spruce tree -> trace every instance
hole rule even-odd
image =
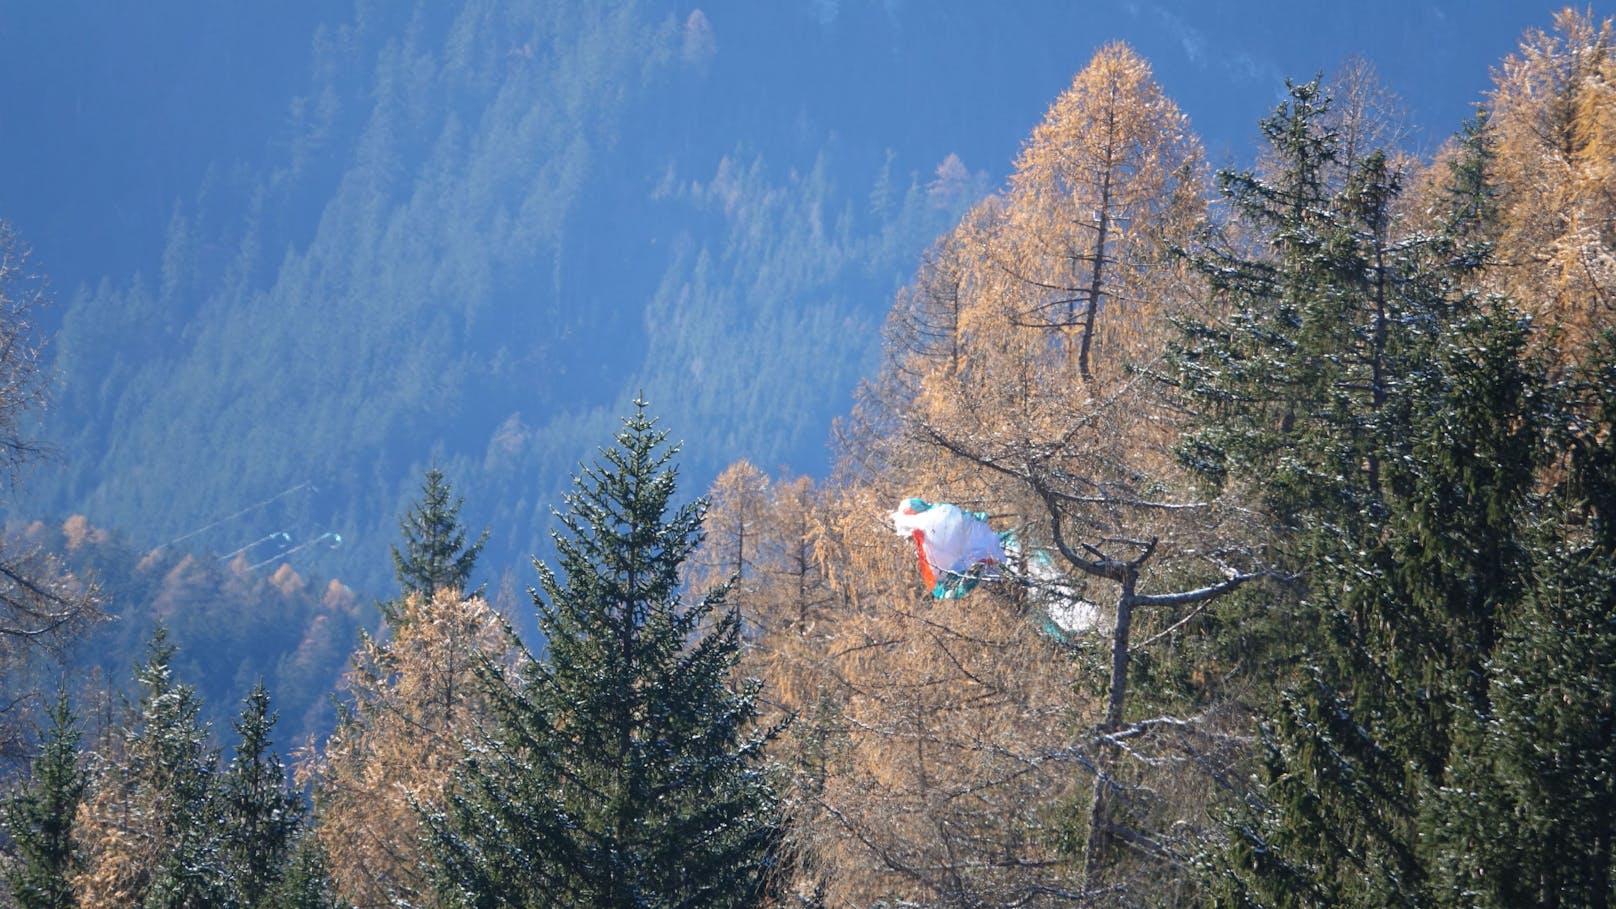
[[[1490,693],[1492,712],[1469,723],[1445,782],[1431,801],[1428,823],[1441,902],[1446,905],[1500,909],[1518,906],[1608,907],[1616,901],[1616,726],[1612,720],[1616,697],[1616,552],[1561,543],[1545,554],[1519,620],[1506,631],[1497,655]]]
[[[1442,898],[1450,904],[1468,906],[1611,906],[1616,901],[1616,645],[1616,374],[1616,333],[1591,348],[1591,362],[1559,390],[1559,441],[1567,454],[1558,486],[1529,540],[1535,561],[1519,610],[1502,629],[1500,645],[1489,665],[1488,710],[1471,715],[1448,776],[1432,801],[1428,837],[1440,847],[1438,870]]]
[[[466,906],[716,907],[757,905],[775,884],[783,851],[781,810],[762,751],[773,734],[756,730],[756,685],[733,686],[732,674],[739,652],[738,616],[724,605],[722,590],[688,603],[681,597],[680,568],[700,541],[704,502],[676,506],[675,451],[639,402],[601,461],[578,476],[555,539],[562,575],[538,562],[541,593],[533,593],[548,650],[526,660],[515,686],[493,671],[483,674],[496,715],[492,730],[463,766],[448,811],[429,818],[438,885],[445,902]]]
[[[317,837],[306,831],[296,843],[284,875],[276,886],[258,905],[263,909],[342,909],[348,905],[334,896],[329,863]]]
[[[221,789],[227,858],[239,905],[246,907],[262,904],[288,871],[306,810],[302,798],[287,788],[284,764],[272,749],[271,735],[276,719],[262,681],[250,693],[234,726],[239,737],[233,760],[224,773]]]
[[[174,647],[161,635],[154,638],[147,663],[140,672],[142,716],[130,748],[135,757],[132,780],[151,808],[157,834],[169,846],[154,867],[142,905],[151,909],[186,909],[231,905],[231,882],[224,848],[221,804],[218,795],[218,755],[209,742],[208,728],[199,719],[201,702],[193,687],[173,679]]]
[[[75,865],[73,822],[87,784],[87,776],[79,762],[80,731],[64,691],[50,712],[51,725],[40,753],[31,763],[31,786],[6,801],[0,824],[10,841],[11,861],[0,865],[6,885],[19,909],[68,909],[78,904],[69,878]]]
[[[465,593],[471,572],[488,536],[486,528],[470,546],[458,517],[464,499],[452,496],[452,489],[441,470],[434,466],[427,470],[423,479],[420,497],[399,521],[405,546],[392,548],[392,556],[402,595],[419,592],[429,598],[445,587]]]
[[[1200,263],[1231,312],[1221,323],[1191,326],[1179,358],[1187,396],[1201,411],[1201,427],[1183,448],[1188,462],[1215,484],[1239,483],[1274,520],[1274,558],[1300,581],[1276,611],[1291,626],[1271,638],[1300,668],[1283,686],[1263,728],[1258,791],[1232,824],[1229,850],[1214,861],[1224,902],[1242,905],[1419,905],[1430,901],[1439,856],[1428,833],[1429,794],[1441,785],[1468,719],[1488,712],[1488,665],[1530,565],[1521,540],[1541,448],[1540,376],[1524,358],[1526,328],[1506,307],[1480,302],[1461,289],[1485,241],[1477,144],[1454,173],[1447,230],[1433,235],[1405,233],[1396,220],[1402,179],[1383,154],[1371,153],[1347,170],[1337,171],[1325,97],[1306,84],[1263,125],[1274,154],[1270,172],[1225,175],[1223,189],[1259,245],[1256,251],[1213,249]]]

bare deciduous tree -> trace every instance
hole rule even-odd
[[[14,754],[43,687],[37,678],[45,664],[101,616],[94,587],[75,578],[53,554],[8,535],[0,538],[0,683],[0,757]],[[0,221],[0,479],[8,492],[14,490],[22,469],[46,454],[41,445],[27,434],[26,417],[45,403],[41,373],[41,342],[33,320],[37,311],[48,303],[42,279],[29,270],[28,253],[8,224]]]

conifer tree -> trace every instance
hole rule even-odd
[[[912,292],[901,298],[891,337],[898,380],[914,392],[901,406],[894,436],[925,454],[902,478],[904,484],[937,484],[952,501],[973,500],[1017,531],[1019,544],[1048,558],[1045,591],[1014,606],[1035,611],[1074,606],[1108,626],[1109,650],[1084,667],[1105,677],[1106,696],[1083,748],[1093,776],[1078,883],[1052,884],[1066,870],[1042,858],[1002,862],[1007,852],[987,837],[970,836],[945,863],[907,862],[911,866],[950,869],[933,877],[957,894],[990,877],[977,869],[1010,869],[991,894],[955,897],[962,903],[1024,900],[999,886],[1065,887],[1121,901],[1137,900],[1183,852],[1172,839],[1195,836],[1191,808],[1177,817],[1149,806],[1153,787],[1136,774],[1180,759],[1159,759],[1160,729],[1193,730],[1200,756],[1218,749],[1216,725],[1182,717],[1205,716],[1206,692],[1151,704],[1129,693],[1152,658],[1148,642],[1181,641],[1198,631],[1213,603],[1264,574],[1262,565],[1220,531],[1222,503],[1188,498],[1183,470],[1163,452],[1183,413],[1154,375],[1164,341],[1197,289],[1195,278],[1171,249],[1191,242],[1203,223],[1202,151],[1184,115],[1153,79],[1148,64],[1124,44],[1103,47],[1056,100],[1025,146],[1004,195],[979,206],[926,266]],[[1178,723],[1133,725],[1164,711],[1181,714]],[[1002,729],[1021,745],[1033,740],[1012,726]],[[1045,847],[1056,837],[1026,837],[1018,841]],[[922,702],[941,688],[927,677]],[[875,860],[895,864],[890,849]]]
[[[832,900],[867,903],[880,899],[960,906],[1034,903],[1064,897],[1102,904],[1174,899],[1165,874],[1207,830],[1200,801],[1233,750],[1211,686],[1187,678],[1204,628],[1220,610],[1212,604],[1264,574],[1263,566],[1228,529],[1234,509],[1189,493],[1184,471],[1165,453],[1183,412],[1154,374],[1173,322],[1195,298],[1198,281],[1172,249],[1191,242],[1203,225],[1203,154],[1188,122],[1134,51],[1117,43],[1099,50],[1028,139],[1004,193],[984,201],[933,249],[888,322],[888,366],[881,381],[866,387],[844,462],[846,512],[835,522],[846,543],[830,568],[873,614],[867,624],[840,610],[819,660],[847,688],[845,762],[861,777],[830,788],[847,866]],[[1019,551],[1008,573],[1029,583],[988,585],[959,608],[912,607],[882,558],[896,549],[860,536],[881,502],[924,492],[992,514],[996,529],[1014,528]],[[1073,698],[1073,676],[1094,678],[1100,705]],[[1075,661],[1053,657],[1047,649],[1067,630]],[[1146,673],[1183,678],[1182,685],[1147,684]],[[1050,612],[1073,617],[1065,630]]]
[[[410,904],[430,886],[422,869],[418,808],[436,809],[466,740],[488,711],[473,675],[479,658],[503,664],[510,653],[508,630],[479,593],[466,593],[466,584],[487,537],[486,529],[470,546],[458,517],[461,506],[438,467],[426,471],[419,498],[400,520],[403,542],[391,550],[402,596],[382,605],[387,636],[363,635],[344,685],[352,696],[324,750],[299,770],[312,785],[317,818],[311,848],[329,873],[332,894],[357,904]],[[305,897],[314,898],[320,891],[304,888]]]
[[[1442,788],[1431,801],[1428,819],[1439,899],[1448,905],[1484,907],[1545,906],[1611,906],[1616,897],[1616,731],[1610,718],[1616,683],[1616,631],[1609,618],[1616,613],[1616,572],[1612,552],[1600,548],[1559,545],[1543,559],[1519,621],[1507,630],[1498,652],[1491,687],[1492,712],[1467,725]]]
[[[1328,98],[1310,84],[1292,87],[1291,98],[1264,124],[1275,162],[1270,172],[1223,175],[1223,189],[1262,250],[1257,256],[1215,249],[1202,260],[1210,282],[1231,311],[1221,323],[1192,326],[1180,355],[1184,386],[1201,411],[1201,425],[1183,448],[1186,459],[1214,483],[1243,485],[1273,521],[1276,558],[1300,579],[1293,597],[1269,612],[1290,619],[1270,640],[1298,664],[1268,715],[1260,750],[1261,788],[1232,826],[1230,850],[1219,860],[1224,900],[1239,905],[1420,905],[1432,899],[1432,870],[1441,863],[1425,819],[1429,794],[1442,783],[1467,717],[1487,715],[1489,660],[1530,565],[1521,541],[1541,448],[1540,376],[1525,358],[1526,328],[1506,306],[1481,303],[1459,290],[1485,233],[1469,221],[1486,207],[1471,179],[1485,149],[1477,144],[1456,169],[1446,236],[1403,235],[1396,217],[1402,177],[1381,153],[1369,153],[1336,184],[1321,178],[1335,166],[1337,138],[1327,124]]]
[[[350,905],[339,900],[334,893],[329,863],[318,838],[307,832],[297,841],[283,878],[272,892],[267,895],[260,905],[264,909],[344,909]]]
[[[471,572],[488,536],[486,528],[470,546],[466,540],[466,532],[458,518],[464,499],[452,496],[452,489],[440,469],[434,466],[427,470],[423,479],[420,497],[399,521],[404,540],[403,548],[392,547],[392,556],[402,595],[420,593],[430,598],[440,589],[447,587],[458,593],[465,592]]]
[[[484,600],[444,588],[431,597],[412,593],[396,605],[388,619],[391,635],[380,640],[364,635],[344,684],[352,698],[321,755],[301,768],[313,785],[321,859],[329,865],[335,895],[359,905],[419,904],[431,886],[422,869],[421,831],[417,808],[441,808],[444,791],[468,741],[490,716],[486,698],[475,674],[481,660],[506,665],[511,646],[508,630]]]
[[[287,787],[284,765],[272,748],[271,733],[276,721],[267,692],[261,682],[250,693],[235,726],[239,738],[234,757],[223,776],[222,789],[225,847],[238,902],[243,907],[257,906],[271,894],[287,872],[303,822],[305,808],[302,799]]]
[[[11,861],[0,865],[6,886],[19,909],[67,909],[78,905],[69,879],[75,864],[73,822],[88,779],[79,762],[80,731],[64,692],[50,711],[51,725],[41,751],[31,764],[31,786],[7,801],[0,817],[0,828],[10,840]]]
[[[639,402],[602,461],[580,474],[555,538],[562,574],[538,563],[542,594],[533,594],[548,650],[523,662],[518,685],[485,673],[496,722],[465,763],[446,812],[429,817],[439,893],[451,905],[478,906],[755,906],[775,886],[782,854],[780,808],[762,752],[771,734],[755,731],[756,685],[734,686],[732,675],[739,649],[738,618],[724,607],[722,589],[689,604],[681,598],[679,569],[700,542],[704,503],[675,506],[674,450]]]
[[[1487,711],[1471,715],[1455,751],[1455,760],[1429,811],[1429,838],[1440,846],[1437,869],[1441,897],[1454,906],[1610,906],[1616,899],[1616,725],[1611,719],[1616,696],[1616,526],[1616,335],[1609,332],[1587,350],[1589,361],[1560,401],[1561,443],[1569,454],[1555,495],[1527,542],[1534,548],[1534,566],[1516,617],[1505,626],[1491,665]]]
[[[1495,69],[1495,85],[1488,98],[1488,127],[1497,151],[1498,261],[1490,277],[1495,286],[1509,294],[1543,326],[1544,353],[1561,366],[1579,363],[1616,313],[1616,172],[1616,22],[1595,17],[1592,9],[1569,6],[1555,15],[1552,30],[1530,29],[1516,52]]]

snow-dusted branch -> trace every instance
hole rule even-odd
[[[1200,603],[1212,600],[1236,589],[1249,581],[1268,576],[1268,572],[1259,571],[1234,574],[1217,583],[1186,591],[1163,594],[1136,594],[1135,602],[1140,605],[1158,607],[1166,607]]]

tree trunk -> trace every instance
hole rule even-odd
[[[1092,794],[1088,839],[1085,851],[1083,878],[1085,892],[1094,893],[1100,889],[1100,876],[1109,859],[1111,840],[1110,822],[1118,748],[1112,742],[1102,742],[1096,757],[1096,774]],[[1113,734],[1121,729],[1126,694],[1131,616],[1134,605],[1137,568],[1130,565],[1121,580],[1112,650],[1112,672],[1105,716],[1098,730],[1101,737]]]

